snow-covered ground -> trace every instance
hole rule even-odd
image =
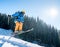
[[[11,37],[12,30],[5,30],[5,29],[2,29],[0,28],[0,47],[44,47],[44,46],[42,46],[25,41],[24,40],[18,39],[17,38]],[[10,38],[11,37],[11,38]],[[10,38],[10,39],[9,38]]]

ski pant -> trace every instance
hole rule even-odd
[[[18,22],[16,22],[15,31],[22,31],[23,25],[23,23],[21,22],[16,21]]]

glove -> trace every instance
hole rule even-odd
[[[17,21],[14,21],[15,24]]]

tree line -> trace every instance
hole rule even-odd
[[[53,27],[55,26],[48,25],[45,23],[40,19],[39,18],[38,16],[37,19],[36,19],[32,17],[24,16],[24,20],[23,29],[25,31],[29,29],[34,28],[34,30],[30,32],[23,34],[19,35],[19,39],[20,38],[27,41],[31,42],[35,43],[34,42],[39,44],[40,46],[40,43],[43,43],[56,46],[57,47],[59,47],[60,45],[60,34],[59,36],[60,32],[60,31],[55,28]],[[14,32],[15,25],[14,21],[14,17],[11,17],[11,15],[1,14],[0,12],[0,28],[9,29],[13,30]]]

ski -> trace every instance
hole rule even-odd
[[[14,32],[12,35],[13,36],[18,35],[29,32],[34,30],[34,28],[32,28],[26,31],[22,31],[15,34]]]

